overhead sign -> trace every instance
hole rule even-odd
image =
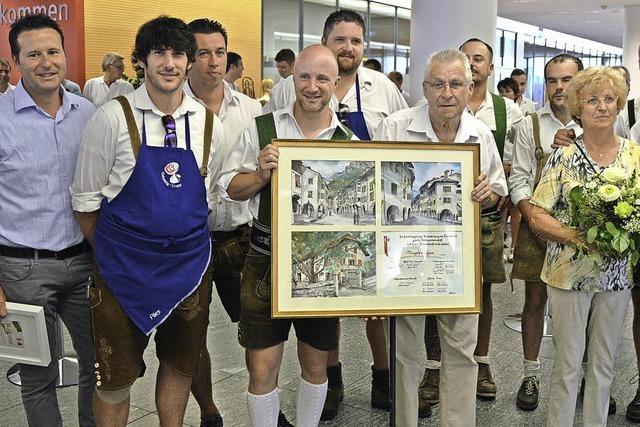
[[[31,14],[46,14],[56,21],[69,21],[69,7],[67,3],[41,4],[30,6],[22,6],[10,7],[6,6],[2,3],[0,3],[0,25],[10,25],[23,16]]]

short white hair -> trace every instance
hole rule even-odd
[[[113,65],[114,62],[118,60],[123,60],[124,62],[124,57],[118,53],[114,52],[109,52],[104,55],[101,65],[101,67],[103,72],[106,72],[109,66],[109,65]]]
[[[441,63],[451,63],[459,60],[463,65],[465,70],[465,83],[468,83],[472,81],[472,76],[469,59],[467,58],[466,54],[461,51],[453,49],[444,49],[430,55],[427,61],[424,76],[425,82],[430,73],[434,63],[438,62]]]

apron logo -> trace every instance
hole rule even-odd
[[[182,186],[181,179],[181,175],[177,173],[179,169],[179,164],[176,162],[171,162],[166,164],[161,175],[163,181],[167,187],[175,188],[179,188]]]
[[[161,314],[161,312],[162,311],[158,310],[153,313],[151,313],[149,317],[150,319],[154,319],[155,318]]]

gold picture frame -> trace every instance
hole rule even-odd
[[[481,308],[480,206],[471,200],[474,178],[480,174],[479,145],[464,143],[349,142],[318,140],[277,140],[273,143],[279,148],[279,164],[272,177],[272,317],[277,318],[479,313]]]

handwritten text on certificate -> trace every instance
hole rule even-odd
[[[463,289],[462,231],[429,231],[427,232],[395,232],[383,233],[383,245],[384,255],[382,259],[382,294],[386,296],[419,296],[462,295]]]

